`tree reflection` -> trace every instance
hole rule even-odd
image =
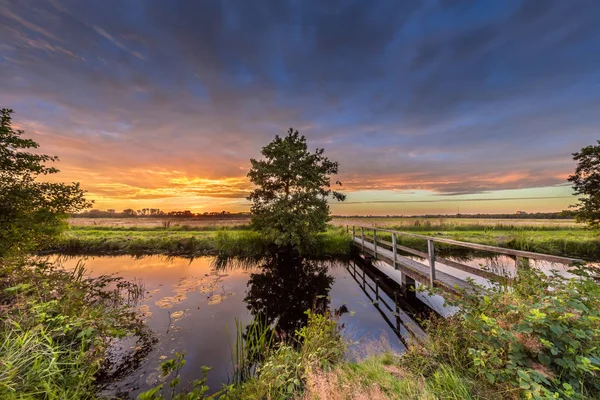
[[[310,309],[318,313],[324,313],[328,308],[330,300],[328,295],[335,278],[327,274],[327,265],[306,259],[297,254],[291,253],[275,253],[265,260],[261,267],[261,272],[251,274],[248,284],[248,291],[245,301],[249,309],[255,318],[259,318],[270,324],[277,321],[276,330],[279,335],[286,336],[292,335],[296,329],[301,328],[307,321],[306,311]]]

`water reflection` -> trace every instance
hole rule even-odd
[[[288,336],[306,324],[307,320],[306,310],[312,310],[318,313],[324,313],[329,307],[330,299],[329,295],[334,279],[328,272],[328,265],[308,260],[295,253],[275,253],[266,259],[260,268],[260,272],[252,273],[248,282],[248,288],[247,295],[244,300],[253,316],[271,324],[277,321],[276,330],[282,336]]]
[[[216,390],[231,377],[231,352],[235,342],[235,319],[246,326],[258,317],[266,319],[270,323],[276,321],[277,336],[286,339],[307,322],[305,311],[311,309],[320,312],[328,311],[339,317],[339,324],[345,327],[344,333],[350,340],[377,341],[383,336],[395,350],[402,351],[405,347],[396,337],[397,331],[403,336],[407,334],[405,320],[395,318],[405,312],[412,316],[414,310],[401,302],[403,296],[393,282],[388,282],[372,268],[367,268],[365,281],[371,285],[365,289],[362,280],[358,285],[355,277],[362,275],[359,264],[352,271],[348,262],[316,261],[304,259],[297,254],[273,253],[265,257],[244,262],[232,260],[221,266],[214,259],[206,257],[193,260],[155,256],[136,258],[126,256],[108,257],[90,257],[85,260],[86,269],[93,276],[116,274],[128,280],[142,281],[145,288],[145,296],[138,310],[157,341],[149,348],[140,350],[135,342],[125,338],[118,347],[124,351],[134,350],[143,357],[132,362],[125,360],[132,367],[110,376],[121,376],[102,393],[108,396],[135,398],[140,392],[160,383],[160,363],[178,351],[186,351],[187,366],[182,370],[182,382],[188,382],[197,377],[197,372],[202,365],[213,366],[207,384]],[[63,260],[65,268],[73,268],[81,258]],[[379,293],[374,297],[372,287]]]

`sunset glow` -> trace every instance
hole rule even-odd
[[[194,211],[249,211],[246,195],[252,189],[246,177],[251,157],[258,157],[261,147],[292,126],[307,137],[311,149],[325,147],[327,157],[340,162],[340,177],[348,203],[331,205],[334,214],[394,214],[562,211],[575,201],[565,180],[575,167],[570,154],[598,139],[600,120],[600,29],[597,5],[582,7],[570,2],[548,2],[542,6],[520,1],[467,3],[382,1],[339,6],[324,2],[302,2],[302,7],[286,2],[144,2],[42,0],[0,3],[0,106],[15,109],[14,123],[40,144],[42,152],[60,157],[58,181],[79,181],[98,209],[153,208]]]

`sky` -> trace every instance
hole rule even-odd
[[[335,214],[397,214],[561,211],[576,201],[565,179],[576,167],[570,154],[600,138],[600,2],[595,0],[466,1],[458,0],[377,1],[265,0],[180,1],[146,0],[0,0],[0,106],[15,109],[14,124],[40,143],[42,152],[60,157],[58,180],[80,182],[97,209],[160,208],[164,210],[221,211],[249,211],[248,159],[259,157],[261,147],[291,126],[307,137],[310,149],[323,148],[329,158],[340,162],[339,177],[348,200],[331,206]]]

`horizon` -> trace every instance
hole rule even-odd
[[[330,202],[332,215],[434,215],[561,212],[577,201],[566,179],[575,169],[572,153],[597,142],[600,119],[600,52],[599,2],[584,7],[568,2],[489,2],[341,3],[265,1],[257,4],[204,2],[83,2],[64,0],[8,2],[0,0],[0,107],[12,108],[14,125],[40,144],[40,152],[59,157],[57,180],[80,182],[97,209],[159,208],[165,211],[188,210],[197,213],[221,211],[248,212],[249,163],[275,135],[284,135],[290,125],[307,137],[309,149],[324,148],[326,156],[340,164],[341,191],[348,196],[345,203]]]

